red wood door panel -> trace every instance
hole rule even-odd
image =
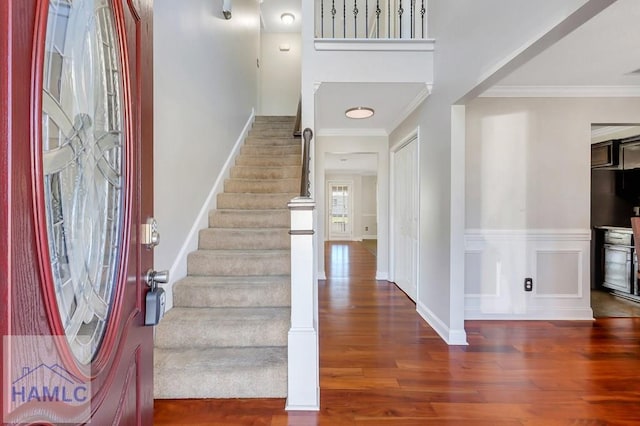
[[[118,232],[122,246],[114,257],[114,291],[107,294],[108,305],[103,335],[95,352],[84,363],[65,335],[70,322],[58,309],[61,291],[53,279],[52,238],[47,232],[46,200],[57,200],[54,196],[46,196],[43,145],[43,131],[51,131],[43,122],[42,108],[50,99],[43,100],[44,51],[48,25],[52,25],[48,0],[2,0],[0,4],[0,329],[2,335],[2,400],[4,421],[26,423],[83,423],[88,412],[93,424],[135,425],[152,423],[153,399],[153,328],[144,326],[144,300],[147,287],[141,278],[152,265],[152,251],[140,245],[140,225],[153,215],[152,50],[152,0],[106,0],[113,17],[120,70],[117,74],[122,90],[122,134],[124,158],[122,162],[122,220]],[[50,380],[33,394],[33,387],[18,387],[21,372],[35,380]],[[65,394],[66,388],[52,385],[51,375],[73,382],[76,394]],[[96,0],[59,1],[65,7],[81,7]],[[42,359],[42,342],[46,342],[57,363]],[[80,307],[84,296],[72,296],[69,300]],[[64,336],[47,340],[45,336]],[[87,315],[82,327],[89,323]],[[23,336],[34,336],[32,341]]]

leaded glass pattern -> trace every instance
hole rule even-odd
[[[42,104],[42,160],[48,246],[59,314],[72,352],[80,363],[89,364],[98,351],[106,329],[117,283],[119,262],[122,250],[122,237],[124,181],[124,155],[122,75],[114,17],[109,0],[50,0],[49,5],[44,62]]]

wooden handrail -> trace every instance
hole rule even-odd
[[[303,150],[302,167],[302,171],[300,193],[300,197],[309,198],[310,196],[310,143],[313,137],[313,133],[310,128],[306,128],[303,132]]]
[[[300,137],[302,132],[301,131],[301,98],[300,98],[297,109],[297,112],[294,126],[293,135],[295,137]]]

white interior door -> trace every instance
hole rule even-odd
[[[352,184],[349,182],[329,182],[329,193],[327,198],[329,203],[328,209],[329,213],[329,240],[351,240],[353,235],[352,204]]]
[[[394,282],[415,302],[417,295],[418,267],[419,197],[419,183],[417,139],[413,139],[393,154],[393,192],[392,205],[394,209],[393,228],[393,262]]]

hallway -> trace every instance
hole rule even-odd
[[[414,305],[394,284],[375,280],[375,257],[358,242],[331,242],[326,245],[327,280],[319,282],[320,330],[321,412],[284,412],[284,400],[157,400],[155,406],[155,425],[226,425],[492,425],[631,425],[640,423],[640,383],[637,366],[640,355],[640,318],[630,318],[577,322],[534,321],[530,322],[473,321],[466,324],[470,346],[447,346],[417,314]]]

